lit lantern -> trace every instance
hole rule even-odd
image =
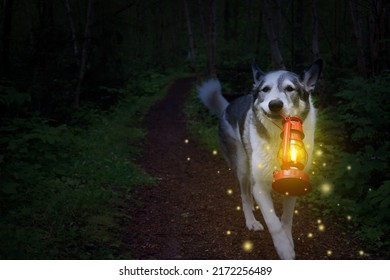
[[[307,163],[308,157],[303,141],[304,135],[302,127],[302,119],[298,116],[284,117],[283,126],[283,131],[281,135],[282,140],[280,149],[278,153],[278,160],[282,170],[275,171],[273,175],[274,179],[272,185],[273,189],[277,192],[284,195],[296,196],[305,195],[311,191],[311,184],[308,176],[303,170]]]

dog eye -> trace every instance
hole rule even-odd
[[[288,86],[284,89],[288,92],[291,92],[295,90],[292,86]]]
[[[266,93],[270,91],[270,87],[268,86],[266,86],[260,90],[265,93]]]

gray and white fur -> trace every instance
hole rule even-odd
[[[285,196],[283,202],[283,212],[281,218],[277,217],[271,196],[273,174],[274,170],[280,168],[276,158],[280,145],[280,136],[282,124],[281,113],[285,116],[299,115],[302,119],[305,136],[304,141],[308,154],[308,163],[305,169],[307,173],[312,161],[312,152],[314,144],[314,134],[316,119],[316,113],[312,101],[311,95],[319,78],[322,68],[322,60],[319,59],[300,75],[287,71],[282,70],[265,73],[253,62],[252,69],[254,81],[252,93],[236,99],[230,103],[222,96],[221,86],[218,80],[210,80],[202,84],[198,90],[200,99],[211,112],[219,117],[219,141],[222,152],[229,165],[236,174],[241,188],[242,206],[248,230],[260,231],[264,229],[263,225],[255,219],[253,212],[255,203],[259,206],[279,257],[283,259],[295,259],[295,253],[291,230],[296,197]]]

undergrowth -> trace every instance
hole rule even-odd
[[[140,144],[145,137],[145,132],[140,126],[140,121],[153,103],[164,94],[165,86],[173,77],[155,73],[149,73],[138,77],[130,82],[127,88],[123,89],[124,97],[116,106],[105,112],[99,110],[85,109],[78,111],[73,117],[73,124],[65,124],[54,126],[50,120],[38,117],[3,118],[0,130],[0,168],[1,187],[0,192],[0,259],[106,259],[131,258],[131,254],[121,252],[123,224],[130,218],[124,209],[131,187],[154,183],[154,179],[141,170],[133,161],[140,151]],[[16,89],[3,87],[1,103],[5,106],[17,106],[13,99],[19,96],[18,102],[29,102],[23,94],[15,95],[11,93]]]

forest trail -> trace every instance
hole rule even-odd
[[[165,98],[152,107],[143,124],[148,132],[147,140],[144,144],[144,153],[138,160],[138,164],[151,175],[158,178],[159,182],[156,186],[137,187],[132,193],[129,210],[132,220],[128,226],[124,239],[135,259],[278,259],[271,237],[267,230],[260,232],[251,232],[246,227],[243,213],[236,208],[241,205],[241,201],[238,183],[222,158],[204,150],[187,132],[185,116],[182,111],[186,99],[195,82],[193,78],[182,78],[175,81],[169,88]],[[358,242],[354,240],[330,217],[320,217],[321,224],[325,226],[325,230],[319,230],[318,217],[313,217],[307,208],[297,207],[298,213],[294,215],[293,232],[297,259],[360,259]],[[254,245],[250,252],[243,250],[243,244],[248,241]],[[258,209],[255,216],[265,225]],[[232,194],[227,193],[230,188]]]

